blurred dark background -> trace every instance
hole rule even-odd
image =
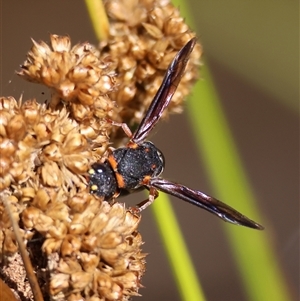
[[[197,27],[196,32],[203,45],[206,59],[211,70],[234,137],[265,220],[258,221],[268,225],[271,239],[291,289],[296,294],[299,290],[299,114],[298,106],[299,96],[299,1],[286,1],[279,3],[269,1],[244,3],[237,1],[216,2],[195,0],[191,5]],[[1,2],[1,96],[13,96],[17,99],[24,91],[24,99],[35,97],[43,102],[49,96],[46,88],[23,81],[15,73],[32,44],[31,39],[49,41],[49,33],[69,35],[73,44],[86,41],[97,43],[83,1],[41,1],[29,2],[12,0]],[[223,223],[209,214],[174,199],[174,206],[205,293],[209,301],[226,300],[236,301],[247,300],[224,235]],[[172,116],[169,121],[158,126],[152,139],[168,159],[164,176],[202,190],[217,197],[211,187],[197,153],[186,114],[178,116]],[[145,242],[144,251],[151,254],[147,257],[147,272],[142,282],[146,288],[140,290],[142,300],[180,300],[175,283],[172,277],[150,209],[143,212],[141,231]],[[145,196],[138,194],[133,197],[137,202]],[[245,235],[251,230],[245,229]]]

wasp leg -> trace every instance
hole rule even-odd
[[[156,188],[152,187],[150,187],[149,190],[149,197],[145,200],[139,203],[134,207],[133,206],[130,210],[135,213],[139,213],[145,209],[153,203],[156,198],[157,198],[159,194]]]
[[[115,121],[108,119],[110,120],[106,120],[110,123],[115,126],[122,127],[123,130],[128,137],[131,138],[133,135],[130,129],[126,123],[119,123]]]

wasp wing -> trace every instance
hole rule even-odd
[[[168,105],[179,84],[182,77],[190,55],[196,43],[196,38],[192,38],[177,54],[169,66],[166,73],[162,83],[150,105],[143,119],[139,125],[137,129],[133,135],[131,140],[136,143],[139,143],[143,141],[154,127],[160,118],[164,110]]]
[[[161,191],[174,196],[187,202],[197,206],[206,210],[216,215],[220,218],[228,222],[238,225],[246,226],[247,227],[261,230],[264,229],[261,225],[253,221],[240,213],[231,207],[214,198],[207,195],[200,191],[193,190],[183,185],[171,182],[167,180],[160,178],[154,178],[150,180],[149,185],[154,187]]]

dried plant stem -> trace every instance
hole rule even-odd
[[[1,278],[0,281],[0,300],[3,301],[15,301],[17,300],[11,290]]]
[[[25,246],[21,236],[19,227],[12,215],[9,202],[7,200],[5,195],[1,197],[5,207],[5,208],[9,216],[14,232],[16,239],[18,243],[19,249],[24,265],[26,272],[32,291],[33,294],[36,301],[42,301],[44,300],[35,274],[30,260]]]

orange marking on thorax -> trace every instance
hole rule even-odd
[[[124,188],[125,186],[125,184],[124,179],[122,175],[118,173],[115,173],[119,189],[120,188]]]
[[[117,172],[117,168],[118,164],[114,156],[112,155],[114,154],[112,154],[108,156],[108,159],[107,159],[113,169],[114,170],[117,181],[118,187],[120,188],[124,188],[125,186],[125,184],[123,176],[119,173]]]
[[[129,141],[127,145],[127,147],[134,149],[138,148],[139,145],[137,143],[130,141]]]
[[[114,171],[118,170],[117,169],[117,166],[118,164],[116,160],[113,155],[112,153],[111,155],[109,155],[107,159],[111,166]]]
[[[151,176],[148,175],[144,177],[142,181],[143,186],[144,185],[148,185],[151,179]]]

